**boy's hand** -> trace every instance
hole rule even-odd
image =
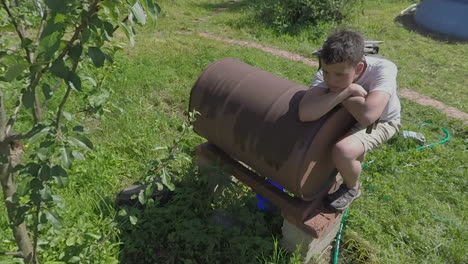
[[[350,96],[356,96],[365,97],[367,96],[367,92],[361,85],[354,83],[352,83],[347,89],[349,90],[350,94]]]

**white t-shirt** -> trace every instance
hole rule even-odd
[[[401,105],[397,93],[397,66],[391,61],[381,58],[365,56],[365,59],[367,63],[367,67],[365,71],[356,82],[356,83],[360,85],[369,93],[376,91],[382,91],[387,92],[390,96],[389,100],[380,118],[383,121],[388,121],[400,118]],[[323,79],[323,73],[320,69],[315,76],[314,80],[312,82],[311,87],[317,87],[327,89],[329,88]]]

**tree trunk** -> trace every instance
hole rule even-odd
[[[14,147],[9,144],[2,144],[0,147],[0,155],[4,157],[8,157],[8,162],[6,163],[0,164],[1,173],[0,178],[4,197],[4,201],[7,209],[9,222],[13,232],[16,243],[26,263],[33,263],[33,246],[24,220],[16,226],[15,224],[15,213],[18,208],[18,203],[13,203],[11,199],[17,191],[17,186],[15,178],[15,174],[10,172],[10,166],[18,161],[23,151],[22,147]]]

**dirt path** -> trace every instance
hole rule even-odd
[[[283,50],[267,46],[257,43],[245,41],[241,41],[222,37],[209,33],[199,33],[199,35],[208,38],[232,44],[248,47],[256,48],[268,53],[272,54],[292,60],[297,61],[302,61],[304,64],[312,66],[318,66],[317,62],[303,56]]]
[[[457,119],[463,120],[466,125],[468,125],[468,114],[454,107],[452,107],[442,102],[425,95],[419,93],[413,90],[407,89],[400,89],[399,93],[400,97],[407,98],[418,103],[422,105],[434,107],[443,112],[448,116]]]
[[[220,41],[231,44],[255,48],[259,49],[265,52],[296,61],[300,61],[307,65],[312,66],[318,66],[318,62],[312,60],[303,56],[283,50],[276,48],[257,43],[246,41],[242,41],[223,37],[219,36],[209,33],[199,33],[199,35],[203,37]],[[426,106],[430,106],[435,108],[443,112],[448,116],[457,119],[463,120],[466,126],[468,123],[468,114],[454,107],[452,107],[442,102],[409,89],[400,89],[399,92],[400,97],[406,98],[411,100],[419,104]]]

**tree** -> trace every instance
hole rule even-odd
[[[72,113],[66,111],[66,106],[73,94],[81,95],[85,98],[99,88],[99,83],[90,76],[83,75],[81,70],[89,65],[102,68],[107,62],[112,62],[112,56],[116,46],[111,41],[116,30],[120,28],[127,36],[133,45],[135,33],[134,25],[155,21],[160,7],[152,0],[0,0],[0,178],[8,217],[19,251],[16,255],[22,257],[28,263],[38,263],[37,243],[39,235],[38,225],[45,223],[57,224],[60,218],[55,211],[57,195],[53,195],[54,188],[67,186],[68,178],[67,171],[75,160],[85,159],[82,152],[93,148],[91,141],[86,137],[84,128]],[[99,104],[94,103],[91,108],[99,109]]]

